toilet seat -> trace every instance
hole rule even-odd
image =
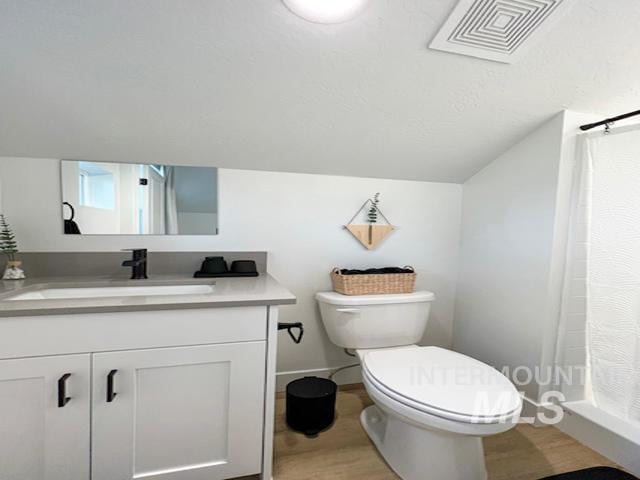
[[[519,416],[522,405],[522,399],[511,382],[498,371],[483,363],[464,355],[437,347],[415,347],[369,351],[363,355],[362,364],[366,384],[391,401],[421,412],[455,422],[474,424],[486,424],[505,423]]]

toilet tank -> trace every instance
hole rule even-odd
[[[435,297],[432,292],[422,291],[407,294],[348,296],[333,292],[321,292],[316,295],[324,325],[332,342],[340,347],[352,349],[380,348],[410,345],[419,342],[425,332],[432,303]]]

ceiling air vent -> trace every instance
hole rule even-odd
[[[567,11],[569,6],[575,0],[461,0],[431,43],[429,48],[506,63],[513,63],[528,45],[547,30]]]

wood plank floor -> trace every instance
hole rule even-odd
[[[309,438],[289,430],[284,420],[284,398],[278,397],[276,408],[275,459],[274,480],[398,480],[397,476],[389,469],[377,452],[360,425],[359,416],[362,409],[372,403],[365,391],[358,387],[339,391],[337,406],[337,420],[332,427],[315,438]],[[552,427],[538,428],[526,425],[521,425],[508,432],[485,439],[485,451],[490,480],[536,480],[546,476],[598,465],[613,465],[610,461]]]

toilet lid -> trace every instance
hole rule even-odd
[[[458,353],[437,347],[420,347],[371,351],[364,356],[363,365],[365,372],[378,383],[395,394],[394,398],[399,401],[407,400],[407,404],[424,406],[426,411],[435,411],[439,414],[451,414],[452,418],[475,418],[486,420],[508,416],[521,410],[521,398],[513,384],[497,370],[477,360]]]

